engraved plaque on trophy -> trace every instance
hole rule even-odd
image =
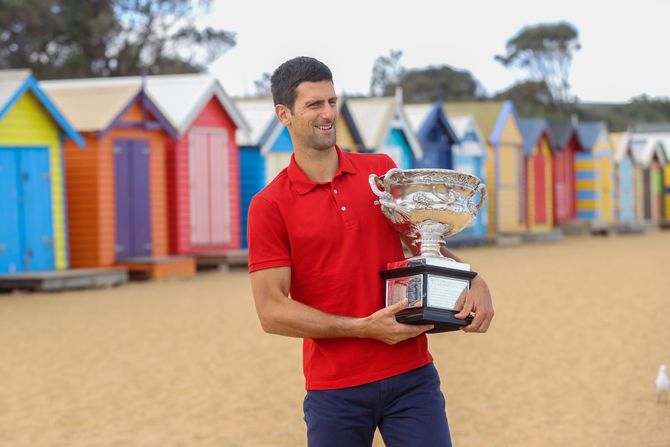
[[[475,176],[447,169],[416,169],[402,170],[392,169],[382,176],[370,174],[369,183],[374,193],[378,196],[382,211],[395,230],[414,239],[419,252],[418,256],[389,263],[386,270],[380,273],[386,282],[386,305],[392,305],[407,297],[409,306],[396,315],[397,321],[408,324],[431,324],[435,326],[429,333],[452,331],[473,321],[471,315],[462,320],[454,317],[468,292],[471,281],[477,274],[471,271],[470,266],[442,255],[439,247],[445,243],[444,239],[460,232],[472,221],[484,204],[487,196],[485,185]]]

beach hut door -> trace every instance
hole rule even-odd
[[[0,225],[0,273],[7,273],[27,271],[52,270],[55,264],[53,234],[53,223],[49,153],[47,148],[0,148],[0,210],[2,210],[2,225]]]
[[[196,246],[217,246],[229,244],[231,240],[231,202],[230,193],[228,137],[225,129],[217,129],[195,128],[190,131],[189,140],[190,210],[191,224],[191,245]]]
[[[150,256],[152,252],[149,180],[149,162],[150,152],[147,140],[116,140],[114,144],[115,167],[116,229],[116,253],[118,259]]]

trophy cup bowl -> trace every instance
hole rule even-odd
[[[436,327],[429,332],[451,331],[468,324],[472,318],[456,319],[457,308],[462,302],[469,289],[471,280],[476,276],[468,264],[461,263],[442,255],[439,247],[445,244],[445,238],[457,234],[469,225],[484,205],[487,197],[486,186],[475,176],[449,169],[412,169],[404,170],[393,168],[381,177],[371,173],[369,180],[372,191],[378,196],[382,212],[396,231],[413,239],[420,254],[411,258],[389,263],[386,270],[380,273],[386,281],[386,306],[391,305],[405,298],[409,301],[408,307],[396,315],[398,321],[410,324],[432,324]]]

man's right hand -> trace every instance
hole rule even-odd
[[[397,303],[379,310],[367,317],[363,319],[363,328],[361,336],[367,338],[374,339],[392,345],[408,339],[413,338],[433,328],[433,325],[410,325],[397,322],[395,315],[399,312],[407,307],[407,298]]]

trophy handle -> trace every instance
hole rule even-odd
[[[385,198],[389,196],[389,193],[383,190],[384,186],[381,178],[375,174],[369,174],[369,183],[372,190],[374,194],[381,198]]]
[[[486,184],[480,183],[477,187],[477,192],[481,193],[480,194],[480,198],[479,202],[476,206],[476,210],[478,214],[479,212],[485,203],[487,198],[487,189],[485,185]]]

